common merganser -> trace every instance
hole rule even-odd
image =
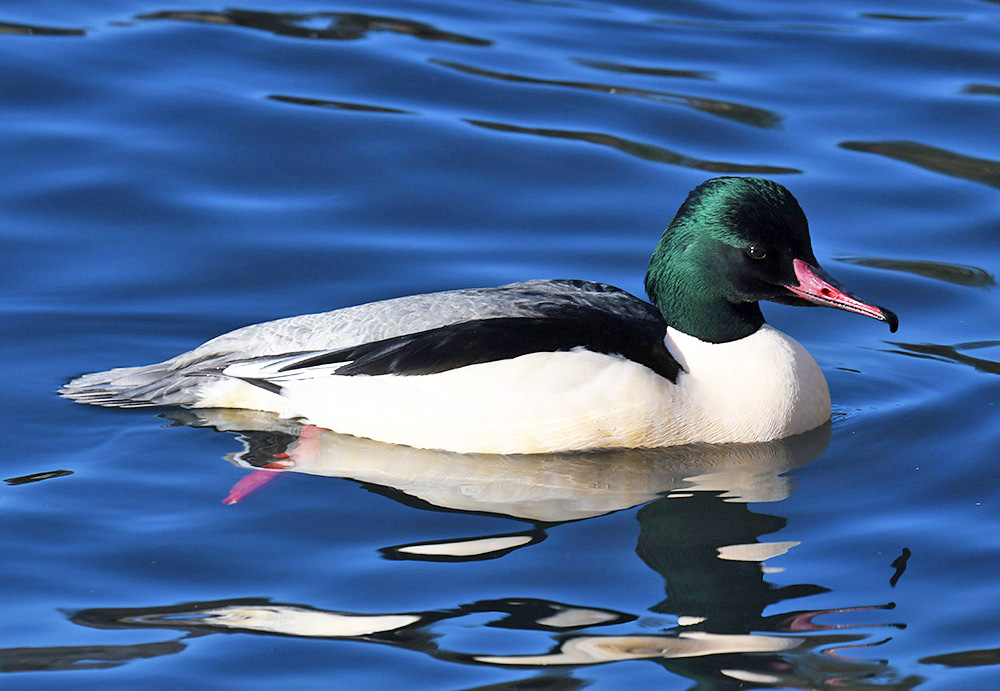
[[[820,268],[812,250],[806,217],[792,194],[775,182],[758,178],[719,177],[693,189],[662,236],[649,263],[645,284],[652,305],[614,286],[579,280],[542,280],[397,298],[321,313],[286,318],[240,328],[162,363],[84,375],[69,382],[59,393],[78,402],[109,407],[170,406],[264,410],[338,432],[398,444],[468,453],[538,453],[613,447],[657,447],[695,443],[764,442],[801,433],[825,423],[832,415],[827,382],[815,361],[797,341],[766,324],[757,301],[836,307],[885,321],[894,332],[899,321],[891,311],[859,300]]]

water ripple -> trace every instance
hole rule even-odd
[[[68,29],[44,26],[13,23],[0,21],[0,34],[9,34],[29,36],[85,36],[87,32],[82,29],[74,28]]]
[[[978,649],[966,650],[929,656],[919,659],[921,664],[935,664],[955,668],[992,666],[1000,664],[1000,647],[990,649]]]
[[[893,21],[916,22],[937,22],[960,21],[965,18],[959,16],[931,15],[909,15],[897,13],[861,13],[859,16],[866,19],[872,19]]]
[[[597,83],[546,79],[493,71],[449,61],[430,59],[432,63],[471,75],[509,82],[561,87],[594,91],[614,95],[630,96],[687,107],[716,116],[761,128],[774,128],[780,123],[781,117],[772,111],[736,103],[652,90]]]
[[[920,276],[963,286],[988,288],[997,284],[994,276],[984,269],[975,266],[923,260],[904,260],[870,257],[841,257],[836,260],[848,264],[913,274]]]
[[[492,46],[492,41],[445,31],[426,23],[405,19],[356,13],[327,12],[305,13],[277,13],[232,9],[222,12],[200,11],[167,11],[138,15],[136,19],[151,20],[170,20],[236,26],[264,31],[277,35],[299,38],[334,40],[356,40],[366,37],[369,32],[387,32],[408,35],[427,41],[436,41],[478,46]]]
[[[803,172],[799,169],[758,164],[742,164],[718,161],[709,161],[688,156],[654,145],[635,141],[604,133],[544,128],[532,128],[503,123],[466,119],[465,121],[475,126],[509,133],[533,135],[557,139],[565,139],[585,142],[613,148],[625,154],[650,161],[717,173],[794,174]]]
[[[666,68],[646,67],[622,63],[577,58],[573,61],[582,66],[611,72],[632,74],[644,76],[650,76],[674,78],[686,78],[713,81],[717,80],[714,72],[709,71],[670,69]]]
[[[337,110],[361,111],[366,112],[393,114],[414,114],[414,112],[400,109],[382,106],[341,101],[337,101],[277,94],[270,94],[266,98],[278,102]]]
[[[988,348],[1000,347],[1000,341],[980,341],[951,345],[927,343],[917,343],[887,342],[899,350],[888,350],[888,352],[919,358],[968,365],[981,372],[1000,375],[1000,362],[983,358],[977,358],[966,354],[961,351]]]
[[[977,94],[975,95],[983,94],[987,95],[1000,96],[1000,86],[996,86],[985,84],[971,83],[964,88],[962,92],[968,94]]]
[[[942,174],[1000,188],[1000,161],[989,159],[976,158],[914,141],[884,141],[880,142],[846,141],[840,143],[839,147],[851,150],[877,154],[891,158]]]

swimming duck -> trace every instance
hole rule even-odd
[[[859,300],[820,268],[812,250],[806,217],[790,192],[775,182],[759,178],[718,177],[692,190],[656,246],[644,282],[652,305],[616,287],[582,280],[534,280],[497,287],[459,290],[397,298],[322,313],[292,317],[239,328],[162,363],[84,375],[68,383],[59,393],[81,403],[113,407],[170,406],[264,410],[338,432],[399,444],[469,453],[534,453],[614,447],[658,447],[694,443],[763,442],[798,434],[825,424],[831,414],[828,386],[814,359],[797,341],[765,323],[758,301],[830,306],[882,320],[895,332],[899,320],[891,311]]]

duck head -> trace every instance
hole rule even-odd
[[[710,179],[692,191],[664,232],[652,256],[646,276],[646,291],[672,327],[705,341],[716,343],[733,341],[754,333],[765,322],[758,304],[761,299],[790,305],[835,307],[885,321],[894,333],[899,321],[890,310],[862,301],[842,286],[820,267],[812,251],[807,219],[793,195],[780,184],[761,178],[722,177]]]

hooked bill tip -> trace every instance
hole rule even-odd
[[[883,320],[888,324],[891,333],[895,333],[897,331],[899,322],[897,315],[890,310],[879,307],[878,309],[881,311]]]

